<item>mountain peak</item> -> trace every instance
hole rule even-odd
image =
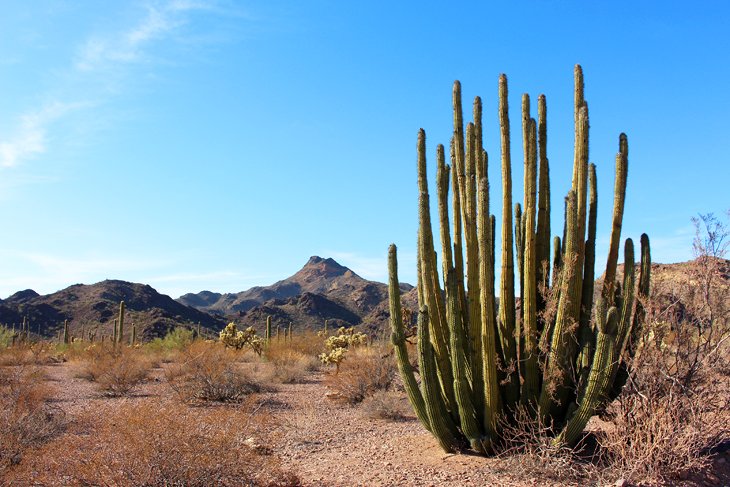
[[[324,258],[317,256],[312,256],[301,270],[297,274],[304,272],[306,274],[312,274],[324,277],[333,277],[345,274],[347,271],[352,272],[348,268],[341,265],[331,258]]]

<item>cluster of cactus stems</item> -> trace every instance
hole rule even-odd
[[[628,143],[625,134],[620,134],[616,168],[612,225],[604,283],[593,311],[597,204],[596,166],[588,163],[588,114],[581,67],[575,66],[575,143],[572,186],[566,198],[563,237],[555,237],[551,256],[549,165],[547,155],[547,109],[544,94],[538,98],[538,120],[531,117],[529,95],[522,95],[522,133],[524,152],[524,200],[513,207],[507,80],[503,74],[499,80],[499,119],[501,134],[502,201],[500,282],[495,285],[495,216],[489,210],[488,158],[482,142],[482,108],[479,96],[473,103],[474,120],[464,130],[460,82],[455,82],[453,89],[454,128],[448,166],[442,144],[436,150],[436,183],[440,229],[442,266],[439,273],[431,223],[424,130],[418,136],[419,231],[418,236],[418,361],[420,387],[408,355],[402,318],[395,244],[389,250],[389,287],[392,342],[409,399],[421,423],[435,436],[446,452],[470,448],[485,455],[499,451],[504,425],[516,421],[520,410],[553,430],[555,444],[576,444],[589,418],[615,397],[625,382],[643,317],[640,300],[648,296],[650,263],[648,236],[641,235],[641,266],[636,300],[634,249],[632,239],[625,240],[623,285],[615,283],[628,168]],[[521,297],[518,305],[514,290],[517,284]]]

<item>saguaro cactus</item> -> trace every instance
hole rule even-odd
[[[271,343],[272,333],[272,327],[271,316],[267,316],[266,321],[266,332],[265,337],[267,345]]]
[[[422,384],[418,386],[405,343],[397,275],[397,257],[395,244],[389,250],[389,287],[392,340],[408,397],[420,421],[447,451],[470,448],[486,455],[499,450],[503,433],[499,425],[515,421],[519,409],[552,428],[556,443],[573,444],[578,440],[589,418],[612,398],[611,393],[621,386],[618,369],[629,364],[644,316],[642,308],[632,315],[634,299],[634,251],[631,239],[626,239],[623,286],[615,283],[628,165],[628,142],[624,133],[619,137],[610,246],[604,283],[595,312],[595,326],[592,322],[597,203],[596,166],[588,163],[588,107],[584,97],[583,76],[580,66],[575,67],[575,143],[572,185],[567,195],[562,239],[556,236],[551,266],[549,165],[547,154],[547,109],[544,94],[538,98],[538,121],[531,117],[529,95],[522,97],[522,134],[524,153],[524,202],[513,207],[507,77],[499,76],[499,113],[502,177],[501,276],[497,295],[495,283],[495,219],[489,208],[488,156],[482,145],[481,99],[474,102],[474,120],[464,130],[461,103],[461,85],[455,81],[453,93],[454,121],[450,166],[444,163],[444,146],[436,147],[438,208],[442,249],[442,275],[438,273],[430,216],[429,192],[426,175],[426,141],[423,129],[418,136],[419,233],[418,238],[418,356]],[[648,236],[642,234],[640,294],[647,297],[650,267]],[[520,302],[515,297],[515,256],[519,276]],[[451,224],[448,209],[449,177],[453,194]],[[558,310],[553,315],[544,312],[549,305]]]
[[[66,345],[70,343],[70,336],[69,331],[68,320],[64,320],[63,335],[63,343],[66,344]]]
[[[119,310],[118,324],[117,337],[117,342],[122,344],[123,339],[124,329],[124,325],[125,305],[124,301],[120,301]]]

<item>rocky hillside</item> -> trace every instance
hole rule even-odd
[[[220,330],[225,324],[224,320],[180,303],[165,295],[159,293],[148,285],[115,280],[107,280],[91,285],[77,284],[52,294],[42,296],[32,290],[21,291],[0,302],[0,322],[10,326],[21,323],[24,317],[28,318],[31,332],[47,337],[53,337],[62,329],[64,320],[69,320],[71,334],[78,336],[84,331],[96,331],[98,338],[102,335],[111,336],[113,332],[113,321],[117,317],[120,301],[125,301],[126,310],[125,321],[127,334],[131,332],[131,324],[136,323],[138,335],[142,338],[151,338],[163,335],[172,328],[179,325],[194,327],[199,323],[210,331]]]
[[[239,323],[260,328],[268,315],[272,316],[273,325],[287,326],[290,321],[297,328],[321,328],[326,320],[330,320],[333,326],[345,326],[364,325],[373,329],[378,328],[387,323],[387,288],[385,284],[364,279],[332,259],[313,256],[297,273],[270,286],[252,288],[244,292],[223,294],[205,291],[195,294],[187,294],[177,299],[180,303],[195,307],[199,310],[231,317]],[[407,284],[401,284],[402,293],[407,293],[414,288]]]

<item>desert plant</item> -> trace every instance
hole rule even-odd
[[[282,383],[297,383],[302,382],[313,372],[319,369],[319,360],[315,357],[289,347],[288,345],[282,345],[269,347],[266,352],[266,356],[271,364],[274,365],[273,378]]]
[[[138,385],[147,380],[153,362],[139,351],[126,348],[107,347],[102,345],[91,345],[87,350],[87,354],[78,369],[77,376],[94,382],[99,390],[103,395],[112,397],[129,395]]]
[[[262,384],[251,371],[244,370],[233,360],[232,351],[226,349],[215,343],[195,342],[182,352],[180,362],[169,366],[165,372],[168,383],[182,401],[189,402],[239,402],[251,394],[262,390]]]
[[[434,246],[426,173],[425,132],[421,130],[418,137],[419,232],[418,237],[418,346],[422,390],[418,387],[406,348],[401,312],[395,245],[389,249],[389,285],[392,338],[407,394],[420,420],[447,452],[467,448],[486,454],[497,451],[502,433],[501,422],[514,417],[519,405],[529,408],[533,417],[550,427],[556,444],[575,444],[590,417],[621,389],[635,338],[641,326],[641,312],[632,316],[635,290],[634,251],[632,239],[626,239],[623,286],[615,283],[628,167],[628,142],[625,134],[620,134],[617,158],[612,229],[604,282],[592,322],[597,200],[596,166],[588,163],[588,109],[585,99],[581,66],[575,66],[575,146],[572,187],[567,196],[562,244],[556,249],[557,270],[550,281],[550,209],[545,96],[539,96],[537,123],[530,115],[530,97],[523,94],[522,107],[525,184],[524,206],[519,211],[517,240],[513,239],[511,158],[506,75],[499,78],[499,116],[501,132],[503,199],[502,203],[501,274],[499,290],[495,290],[495,218],[489,214],[487,155],[482,144],[481,99],[474,99],[474,122],[468,124],[464,135],[460,83],[454,82],[454,134],[451,145],[451,168],[444,163],[444,146],[437,146],[437,189],[445,294],[441,288]],[[648,237],[642,235],[639,295],[648,296],[650,262]],[[517,250],[521,303],[515,300],[514,244]],[[450,229],[448,203],[450,177],[453,196],[453,240]]]
[[[362,400],[361,409],[367,418],[395,421],[407,418],[409,411],[407,400],[402,393],[390,390],[379,390]]]
[[[302,485],[295,475],[282,469],[280,460],[273,452],[281,429],[268,412],[252,400],[234,408],[188,408],[174,401],[144,398],[137,401],[122,402],[116,407],[105,405],[88,412],[72,424],[68,433],[43,445],[2,477],[8,485],[92,485],[187,486],[191,487],[220,486],[242,486],[279,487]]]
[[[730,371],[727,367],[730,350],[730,289],[727,282],[730,263],[725,258],[730,230],[712,215],[702,215],[695,220],[696,234],[694,241],[695,260],[679,265],[679,271],[656,276],[652,283],[654,296],[640,304],[646,316],[646,323],[637,344],[637,349],[624,392],[606,411],[613,424],[601,437],[610,469],[630,481],[669,483],[692,473],[710,473],[714,448],[730,440]]]
[[[262,354],[266,341],[257,336],[254,328],[250,327],[242,331],[237,330],[235,323],[230,323],[219,333],[219,339],[225,346],[239,350],[247,346],[248,346],[259,356]]]
[[[58,434],[63,428],[65,422],[63,411],[49,402],[53,391],[47,384],[42,370],[34,366],[19,366],[15,367],[0,369],[0,478],[8,465],[20,463],[26,450],[30,447],[37,446]]]
[[[16,337],[15,331],[11,329],[4,325],[0,325],[0,349],[9,347],[13,344]]]
[[[339,373],[340,365],[344,359],[348,349],[358,347],[356,346],[367,344],[369,338],[363,333],[355,332],[354,328],[348,328],[342,327],[338,329],[337,334],[326,338],[325,345],[327,352],[320,354],[319,359],[324,364],[334,364],[336,367],[336,373]]]
[[[331,392],[328,396],[334,400],[352,405],[362,402],[367,397],[378,391],[389,390],[397,373],[397,369],[390,353],[386,350],[379,348],[372,347],[367,349],[363,348],[356,349],[351,352],[347,361],[342,364],[339,373],[327,377],[326,383]]]

